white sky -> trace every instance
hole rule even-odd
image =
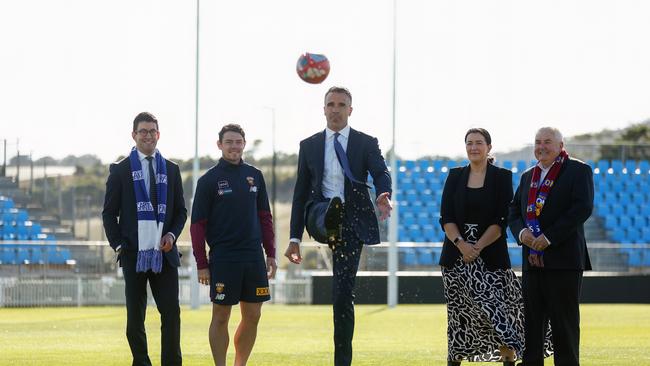
[[[397,5],[397,152],[407,158],[433,154],[457,156],[464,154],[463,136],[467,127],[482,126],[492,133],[494,151],[507,151],[531,142],[537,126],[556,125],[566,136],[608,128],[620,128],[650,117],[650,21],[650,2],[621,0],[497,1],[476,0],[460,1],[402,0]],[[195,1],[163,0],[61,0],[0,0],[0,138],[8,139],[12,156],[17,138],[22,152],[59,157],[94,153],[107,162],[129,152],[131,122],[138,111],[152,111],[160,120],[161,138],[158,146],[166,157],[191,158],[194,154]],[[322,2],[250,0],[246,1],[201,0],[199,155],[218,156],[215,144],[219,128],[228,121],[243,124],[249,142],[262,138],[261,154],[271,153],[271,111],[264,106],[276,108],[278,150],[296,152],[301,139],[325,127],[322,111],[323,94],[332,84],[347,86],[354,96],[351,126],[378,137],[384,152],[390,147],[392,108],[392,0],[333,0]],[[303,83],[295,73],[296,60],[305,51],[327,55],[331,64],[331,76],[321,85]]]

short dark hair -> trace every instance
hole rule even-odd
[[[227,124],[223,126],[219,133],[219,141],[221,142],[223,139],[224,134],[227,132],[235,132],[240,134],[244,140],[245,141],[246,141],[245,137],[245,133],[242,127],[238,124],[230,123],[232,124]]]
[[[139,123],[142,122],[152,122],[156,124],[156,128],[158,129],[158,121],[154,115],[152,113],[148,112],[140,112],[135,118],[133,122],[133,131],[135,132],[137,129]]]
[[[481,134],[484,138],[487,144],[491,146],[491,137],[489,133],[486,129],[482,128],[471,128],[466,132],[464,141],[466,142],[469,134],[476,133]],[[488,153],[488,155],[487,160],[489,164],[494,164],[496,158]]]
[[[332,86],[326,93],[324,99],[326,100],[328,95],[331,93],[338,93],[345,94],[348,98],[351,106],[352,104],[352,97],[350,92],[347,88],[338,86]]]

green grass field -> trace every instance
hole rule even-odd
[[[130,365],[130,353],[124,333],[125,323],[125,309],[121,307],[93,307],[87,308],[0,308],[0,365]],[[445,365],[446,349],[446,318],[444,305],[401,305],[391,310],[384,306],[362,305],[356,307],[357,321],[354,343],[354,365]],[[297,306],[265,305],[256,344],[249,365],[333,365],[331,308],[327,306]],[[650,365],[650,305],[582,305],[582,321],[581,359],[583,365]],[[210,306],[205,306],[197,311],[182,308],[182,348],[185,365],[212,365],[206,330],[210,319]],[[150,352],[154,365],[159,365],[160,345],[159,318],[155,307],[149,307],[147,323]],[[239,319],[238,308],[234,308],[231,320],[231,337]],[[232,364],[233,345],[231,338],[228,364]],[[546,365],[552,365],[552,359],[548,359]]]

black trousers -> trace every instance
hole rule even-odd
[[[130,251],[121,253],[120,261],[124,274],[127,315],[127,322],[126,333],[133,358],[132,366],[152,366],[148,353],[146,334],[144,325],[147,303],[147,294],[146,287],[148,281],[161,318],[161,366],[182,365],[182,358],[180,346],[180,312],[179,299],[178,268],[170,265],[163,255],[163,264],[161,273],[157,274],[150,271],[143,273],[136,273],[137,251]]]
[[[550,320],[554,353],[554,365],[559,366],[579,366],[579,350],[580,328],[579,302],[583,272],[578,270],[532,270],[523,272],[522,287],[524,301],[525,323],[525,349],[523,357],[524,365],[531,366],[544,365],[543,352],[547,324]]]
[[[351,365],[352,359],[352,341],[353,337],[355,320],[354,311],[354,293],[355,281],[359,263],[363,243],[361,243],[352,229],[344,221],[341,240],[332,246],[333,254],[333,279],[332,290],[334,333],[334,339],[335,351],[334,360],[336,366],[347,366]]]

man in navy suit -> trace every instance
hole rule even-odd
[[[538,161],[537,165],[523,173],[509,210],[509,227],[518,244],[522,245],[523,265],[522,285],[525,319],[525,350],[523,356],[523,365],[544,365],[545,337],[550,320],[555,365],[579,365],[579,350],[580,328],[579,302],[583,271],[592,270],[584,234],[584,223],[592,214],[594,195],[593,174],[589,165],[570,157],[564,149],[563,137],[558,129],[550,127],[540,128],[535,137],[534,153]]]
[[[310,234],[320,242],[327,242],[333,252],[333,302],[335,365],[350,365],[352,358],[352,342],[354,327],[353,289],[363,244],[378,244],[380,240],[377,218],[366,183],[368,173],[372,176],[376,192],[375,202],[383,220],[388,217],[392,208],[390,199],[391,181],[384,159],[379,148],[377,139],[349,127],[348,118],[352,112],[352,96],[346,88],[332,86],[325,95],[324,113],[327,121],[327,128],[301,141],[296,181],[293,199],[290,229],[290,243],[284,255],[293,263],[300,264],[301,258],[299,245],[306,225]]]
[[[161,365],[182,365],[180,342],[180,318],[178,272],[180,257],[175,243],[184,226],[187,216],[179,167],[174,163],[161,157],[156,147],[160,135],[156,118],[148,112],[142,112],[133,120],[133,129],[131,135],[136,145],[129,156],[119,162],[111,164],[109,176],[107,180],[104,207],[102,214],[104,228],[110,245],[116,252],[124,275],[127,315],[127,325],[126,334],[132,354],[134,366],[151,366],[148,350],[144,324],[147,301],[147,282],[149,282],[157,308],[161,315]],[[156,224],[159,228],[153,240],[162,257],[162,266],[156,269],[142,268],[143,259],[140,234],[143,225],[137,205],[152,203],[149,210],[154,211],[151,207],[160,207],[157,218],[164,214],[164,223]],[[148,192],[137,200],[135,176],[144,181],[143,189]],[[157,188],[166,182],[166,199],[162,199],[162,190]],[[142,170],[133,174],[133,164],[141,166]],[[166,173],[166,180],[162,178],[164,169]]]

